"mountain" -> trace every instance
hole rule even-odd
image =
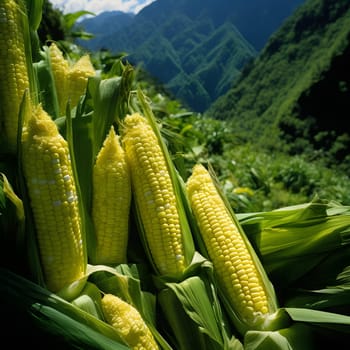
[[[96,28],[103,28],[102,34],[99,29],[94,39],[80,44],[90,50],[107,49],[114,53],[126,52],[130,63],[141,66],[160,81],[173,95],[194,111],[203,112],[220,96],[227,92],[245,65],[256,57],[257,53],[269,37],[303,0],[285,0],[282,5],[280,0],[157,0],[146,7],[127,22],[124,17],[110,15],[108,20],[117,24],[113,27],[104,25],[105,19],[100,15],[90,19],[86,27],[86,21],[82,21],[80,25],[88,31],[95,33],[91,26],[93,22]]]
[[[229,21],[233,23],[245,38],[256,50],[260,50],[265,44],[270,35],[280,26],[284,19],[290,15],[304,0],[286,0],[282,1],[274,0],[180,0],[176,1],[172,0],[159,0],[146,7],[140,12],[139,16],[148,18],[156,22],[158,25],[166,22],[169,16],[175,16],[178,14],[183,14],[190,18],[200,20],[207,17],[211,19],[215,25],[221,24],[225,21]]]
[[[284,146],[289,153],[296,154],[309,151],[315,156],[320,153],[327,154],[341,162],[350,162],[350,128],[347,119],[350,109],[350,2],[346,0],[308,0],[272,35],[264,48],[250,65],[245,67],[240,77],[229,91],[215,101],[206,113],[212,117],[231,121],[238,135],[248,140],[253,140],[273,149]]]
[[[97,16],[91,17],[86,18],[79,23],[79,26],[82,26],[86,31],[95,35],[95,38],[92,40],[98,40],[102,36],[103,36],[107,33],[112,33],[131,23],[135,15],[131,13],[127,13],[120,11],[108,11],[104,12]]]

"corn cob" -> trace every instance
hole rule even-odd
[[[60,114],[64,115],[66,111],[66,107],[68,102],[70,103],[70,107],[73,108],[78,104],[80,98],[84,93],[87,86],[88,78],[94,76],[96,73],[89,56],[87,55],[82,56],[79,60],[72,65],[70,65],[69,61],[64,57],[62,52],[54,42],[49,46],[49,51],[51,62],[52,71],[55,83],[56,92],[59,105]]]
[[[104,142],[103,146],[97,156],[93,171],[93,190],[92,215],[96,237],[95,257],[94,262],[100,264],[125,263],[127,250],[128,236],[129,213],[131,198],[131,183],[129,169],[126,159],[125,153],[119,141],[119,136],[115,134],[114,128],[112,126],[109,133]]]
[[[243,237],[237,223],[233,218],[216,187],[210,174],[202,164],[194,165],[193,171],[186,184],[190,204],[209,257],[213,264],[215,273],[219,284],[228,300],[243,322],[253,327],[256,321],[276,311],[273,298],[270,298],[261,273],[256,264],[257,260],[253,259],[252,252],[248,247],[248,242]]]
[[[159,348],[149,328],[136,308],[121,299],[115,295],[111,294],[105,294],[102,298],[101,304],[104,316],[107,322],[115,328],[123,341],[133,350],[157,350]]]
[[[65,114],[65,110],[68,98],[68,76],[69,66],[68,62],[64,57],[62,52],[56,44],[52,43],[49,47],[49,52],[51,64],[52,72],[55,84],[57,98],[59,106],[60,114],[63,115]]]
[[[91,62],[89,55],[84,55],[72,66],[70,68],[68,72],[68,88],[67,86],[68,92],[68,97],[70,104],[71,108],[74,108],[78,103],[80,98],[85,92],[87,86],[88,78],[95,75],[95,70]]]
[[[54,292],[58,291],[84,276],[85,270],[85,260],[82,241],[81,222],[79,211],[77,193],[71,165],[68,146],[66,141],[59,133],[56,125],[39,104],[33,108],[33,113],[29,119],[27,129],[24,135],[22,150],[22,165],[35,224],[40,255],[45,281],[48,289]]]
[[[25,90],[29,88],[29,81],[26,60],[26,55],[24,39],[23,17],[23,8],[14,0],[1,0],[0,3],[0,78],[0,135],[7,143],[8,149],[11,153],[15,153],[17,148],[17,141],[18,119],[19,110]]]
[[[181,275],[186,266],[184,248],[179,214],[173,185],[162,150],[157,137],[147,119],[138,113],[125,116],[124,123],[124,132],[123,139],[128,163],[130,167],[133,191],[136,203],[144,229],[146,238],[146,243],[149,249],[156,268],[160,274],[169,275]]]

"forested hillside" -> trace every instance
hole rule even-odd
[[[309,0],[292,16],[284,24],[270,39],[261,53],[251,65],[245,69],[239,80],[227,94],[217,100],[206,113],[212,117],[231,121],[235,129],[247,140],[253,140],[271,149],[283,149],[292,154],[312,153],[316,156],[326,155],[340,165],[349,169],[350,131],[347,118],[350,108],[350,5],[348,0]]]
[[[109,11],[101,13],[99,16],[89,16],[80,22],[79,26],[83,27],[86,31],[92,33],[94,37],[90,40],[88,46],[93,45],[95,41],[99,39],[102,35],[106,35],[108,33],[113,33],[118,30],[130,24],[134,18],[134,14],[130,13],[125,13],[121,11]]]
[[[172,94],[194,111],[204,112],[212,102],[228,90],[245,65],[254,58],[269,37],[303,0],[291,0],[282,2],[274,0],[254,1],[209,0],[201,1],[185,0],[177,1],[159,0],[146,7],[131,20],[119,14],[98,16],[81,22],[82,27],[96,34],[94,39],[79,43],[91,50],[107,49],[114,53],[126,52],[128,59],[133,65],[140,65],[159,80]],[[109,24],[113,17],[118,26],[111,30]],[[102,31],[97,28],[100,21],[107,21]]]

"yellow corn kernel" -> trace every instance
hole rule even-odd
[[[72,64],[64,57],[62,52],[55,43],[52,43],[49,48],[52,71],[55,83],[56,92],[59,104],[60,114],[64,115],[66,111],[66,107],[68,102],[70,103],[70,108],[74,108],[78,103],[80,98],[85,92],[87,86],[88,78],[94,76],[96,72],[91,62],[89,55],[84,55],[76,62]]]
[[[15,153],[17,148],[18,114],[25,90],[29,88],[29,82],[24,41],[23,14],[24,9],[14,0],[0,0],[0,83],[0,137],[6,141],[6,145],[10,153]]]
[[[73,175],[67,142],[59,133],[56,125],[39,104],[34,109],[28,124],[22,147],[22,164],[29,197],[36,229],[39,251],[46,284],[49,290],[56,292],[84,276],[85,270],[85,262],[82,239],[81,224],[76,187]]]
[[[124,130],[123,141],[131,173],[133,193],[144,229],[148,248],[151,252],[152,260],[160,274],[173,275],[181,275],[186,266],[181,225],[178,208],[173,185],[167,166],[165,158],[157,137],[147,119],[138,113],[125,116],[124,123]]]
[[[194,166],[193,171],[186,184],[190,204],[210,259],[212,261],[219,284],[233,307],[244,321],[253,324],[256,318],[271,312],[269,304],[267,292],[264,286],[262,278],[259,272],[244,240],[237,226],[227,208],[222,198],[218,192],[210,174],[203,165],[198,164]]]
[[[51,62],[52,72],[55,84],[56,92],[59,106],[60,114],[64,115],[66,111],[66,106],[68,98],[68,79],[69,63],[64,57],[62,52],[56,44],[52,43],[49,48],[49,53]]]
[[[85,92],[87,86],[88,78],[94,76],[96,73],[94,68],[91,62],[89,55],[84,55],[72,66],[69,68],[68,75],[67,80],[68,78],[68,85],[67,89],[69,102],[72,109],[78,104],[80,98]]]
[[[92,215],[96,237],[96,244],[94,262],[98,264],[126,263],[126,259],[128,238],[130,206],[131,198],[131,182],[129,168],[124,150],[119,141],[119,137],[115,132],[112,126],[97,156],[93,171],[93,188]]]
[[[159,348],[150,330],[137,309],[120,298],[112,294],[105,294],[103,297],[101,302],[103,313],[107,323],[113,326],[117,331],[122,340],[133,350],[157,350]]]

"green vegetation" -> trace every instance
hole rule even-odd
[[[346,67],[350,56],[350,9],[348,1],[309,0],[295,12],[272,37],[256,60],[244,69],[239,80],[227,94],[219,98],[206,113],[212,117],[232,122],[232,127],[245,139],[273,152],[281,151],[294,155],[306,155],[306,160],[319,158],[328,166],[336,166],[345,171],[349,172],[349,128],[345,115],[350,109],[349,97],[350,77]]]
[[[328,168],[326,158],[319,157],[313,160],[305,154],[291,156],[285,153],[276,151],[270,154],[266,149],[259,149],[253,142],[245,142],[232,127],[231,123],[212,119],[178,109],[173,100],[166,100],[164,96],[158,94],[154,107],[155,111],[159,111],[163,122],[164,134],[167,138],[173,136],[177,142],[178,147],[182,146],[182,151],[174,150],[175,157],[177,151],[185,153],[185,164],[181,164],[186,177],[194,162],[199,159],[204,163],[209,162],[213,167],[234,210],[238,212],[250,212],[271,210],[290,205],[308,202],[317,197],[327,200],[335,200],[347,206],[350,202],[349,176],[339,167]],[[174,144],[173,138],[170,144]]]

